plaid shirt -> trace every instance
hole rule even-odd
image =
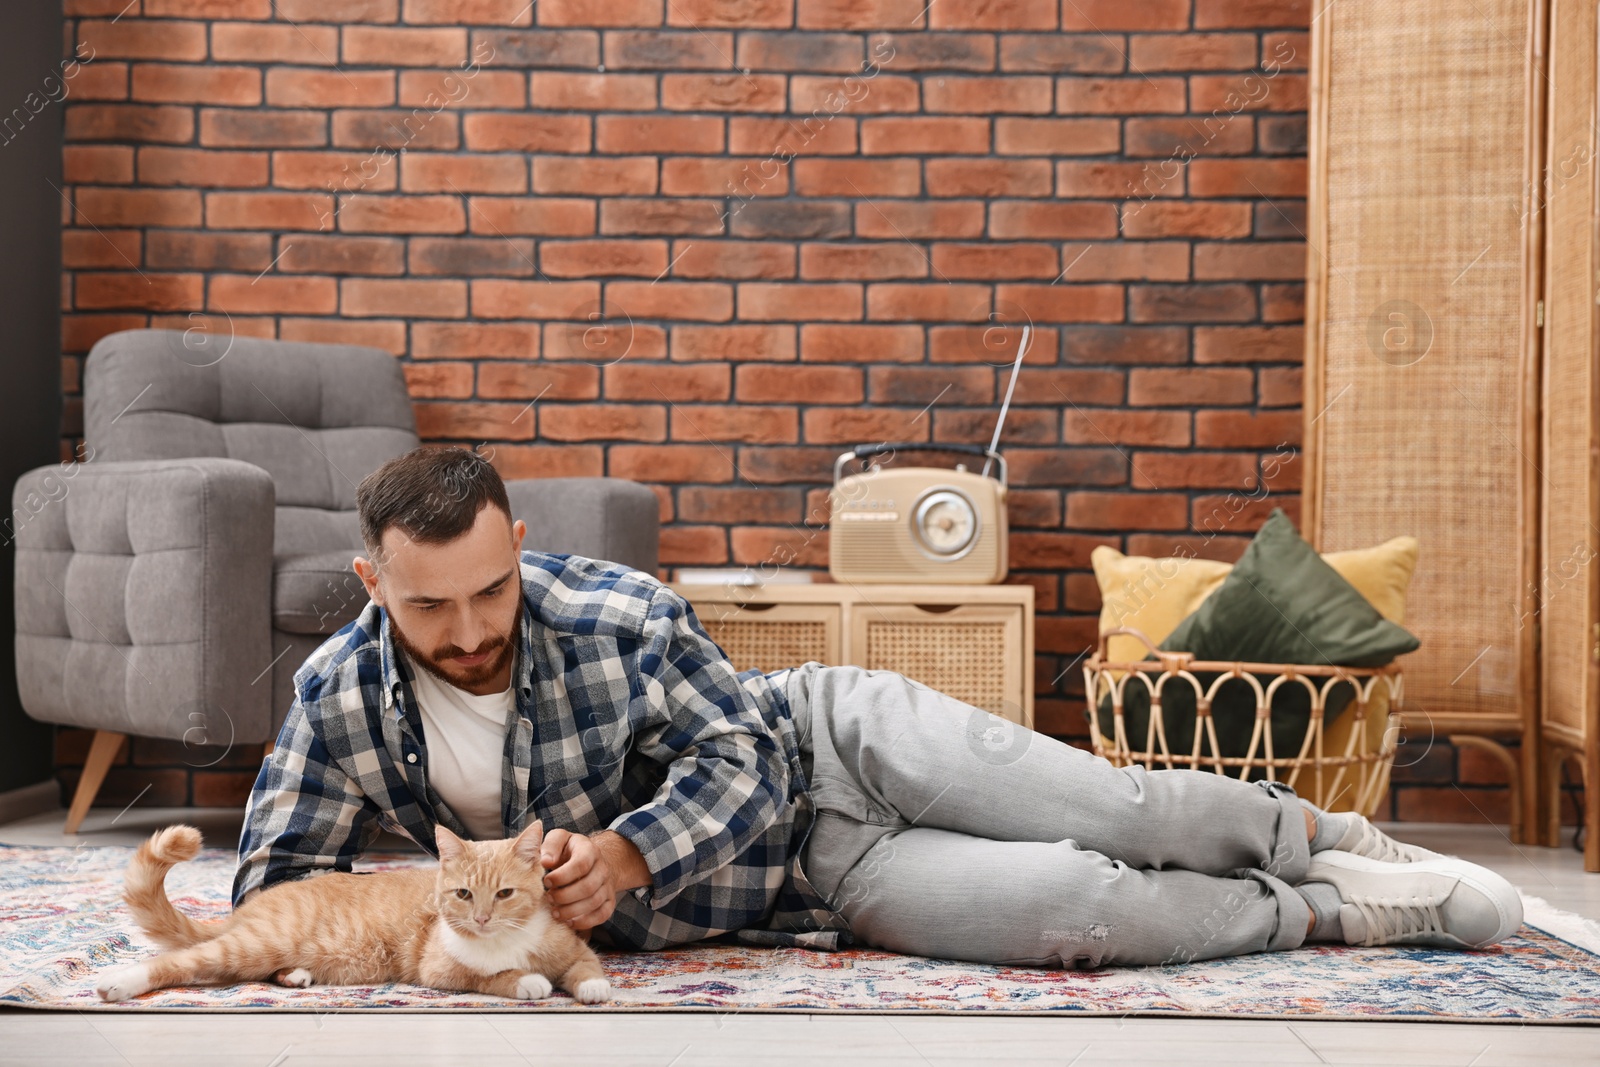
[[[532,818],[584,835],[612,829],[638,847],[653,883],[619,894],[615,912],[600,928],[620,948],[653,949],[732,932],[743,942],[831,949],[849,941],[844,922],[814,891],[796,862],[814,813],[788,704],[779,679],[754,668],[737,673],[680,594],[641,571],[568,553],[521,553],[523,603],[512,675],[517,707],[507,720],[500,795],[504,836],[516,836]],[[393,642],[386,609],[370,602],[357,618],[323,643],[294,675],[295,700],[252,789],[232,892],[234,906],[276,882],[350,867],[382,828],[406,835],[437,857],[434,826],[441,823],[465,838],[472,835],[426,781],[426,745],[407,666]]]

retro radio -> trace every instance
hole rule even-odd
[[[1025,326],[991,445],[910,443],[863,445],[839,456],[834,465],[834,484],[830,494],[830,574],[836,582],[986,584],[1002,583],[1008,572],[1008,532],[1006,462],[996,449],[1031,330]],[[894,453],[899,450],[963,452],[986,457],[981,473],[973,473],[962,463],[951,469],[926,467],[892,468],[872,461],[863,472],[844,474],[848,462]],[[991,463],[999,464],[995,478],[988,476]]]
[[[1007,573],[1006,461],[995,451],[975,445],[881,444],[859,447],[840,456],[835,464],[830,521],[830,575],[838,582],[988,584],[1002,582]],[[963,463],[953,470],[925,467],[886,468],[874,462],[863,473],[843,474],[846,463],[903,450],[969,452],[998,462],[998,478],[968,471]]]

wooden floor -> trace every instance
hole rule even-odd
[[[674,1067],[703,1064],[845,1067],[859,1063],[932,1067],[967,1063],[1072,1065],[1200,1062],[1272,1067],[1279,1064],[1373,1064],[1559,1067],[1600,1064],[1600,1027],[1489,1024],[1375,1023],[1137,1018],[976,1018],[961,1016],[870,1016],[733,1014],[461,1015],[82,1013],[0,1010],[0,1065],[55,1064],[114,1067],[210,1065],[388,1067],[406,1064],[459,1063],[482,1067],[597,1067],[604,1064]],[[1530,894],[1600,920],[1600,874],[1586,875],[1574,850],[1513,846],[1496,826],[1386,825],[1398,837],[1492,866]],[[0,826],[0,842],[135,844],[155,828],[180,820],[198,825],[211,846],[236,843],[242,812],[218,809],[92,810],[77,838],[60,834],[65,812]],[[410,843],[385,837],[376,848]]]

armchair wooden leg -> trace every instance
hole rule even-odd
[[[100,788],[111,765],[126,735],[103,730],[97,731],[92,741],[90,751],[83,767],[63,832],[70,834],[76,833]]]
[[[263,745],[263,757],[264,759],[272,754],[275,748],[275,741],[269,740]]]

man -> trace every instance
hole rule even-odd
[[[384,465],[358,487],[365,556],[352,561],[372,600],[359,617],[324,643],[295,674],[296,699],[252,792],[233,891],[234,904],[283,879],[347,869],[382,826],[408,835],[436,856],[435,825],[476,840],[513,836],[537,816],[547,829],[541,860],[557,918],[613,947],[653,949],[724,934],[749,942],[827,948],[856,943],[934,957],[1042,965],[1159,964],[1297,946],[1308,940],[1479,948],[1509,936],[1522,922],[1518,892],[1490,870],[1392,841],[1357,815],[1322,813],[1279,783],[1250,784],[1204,771],[1124,769],[1046,736],[1017,729],[892,671],[808,664],[769,672],[734,669],[682,597],[645,572],[572,554],[523,551],[524,523],[512,520],[502,480],[485,458],[459,448],[419,448]]]

